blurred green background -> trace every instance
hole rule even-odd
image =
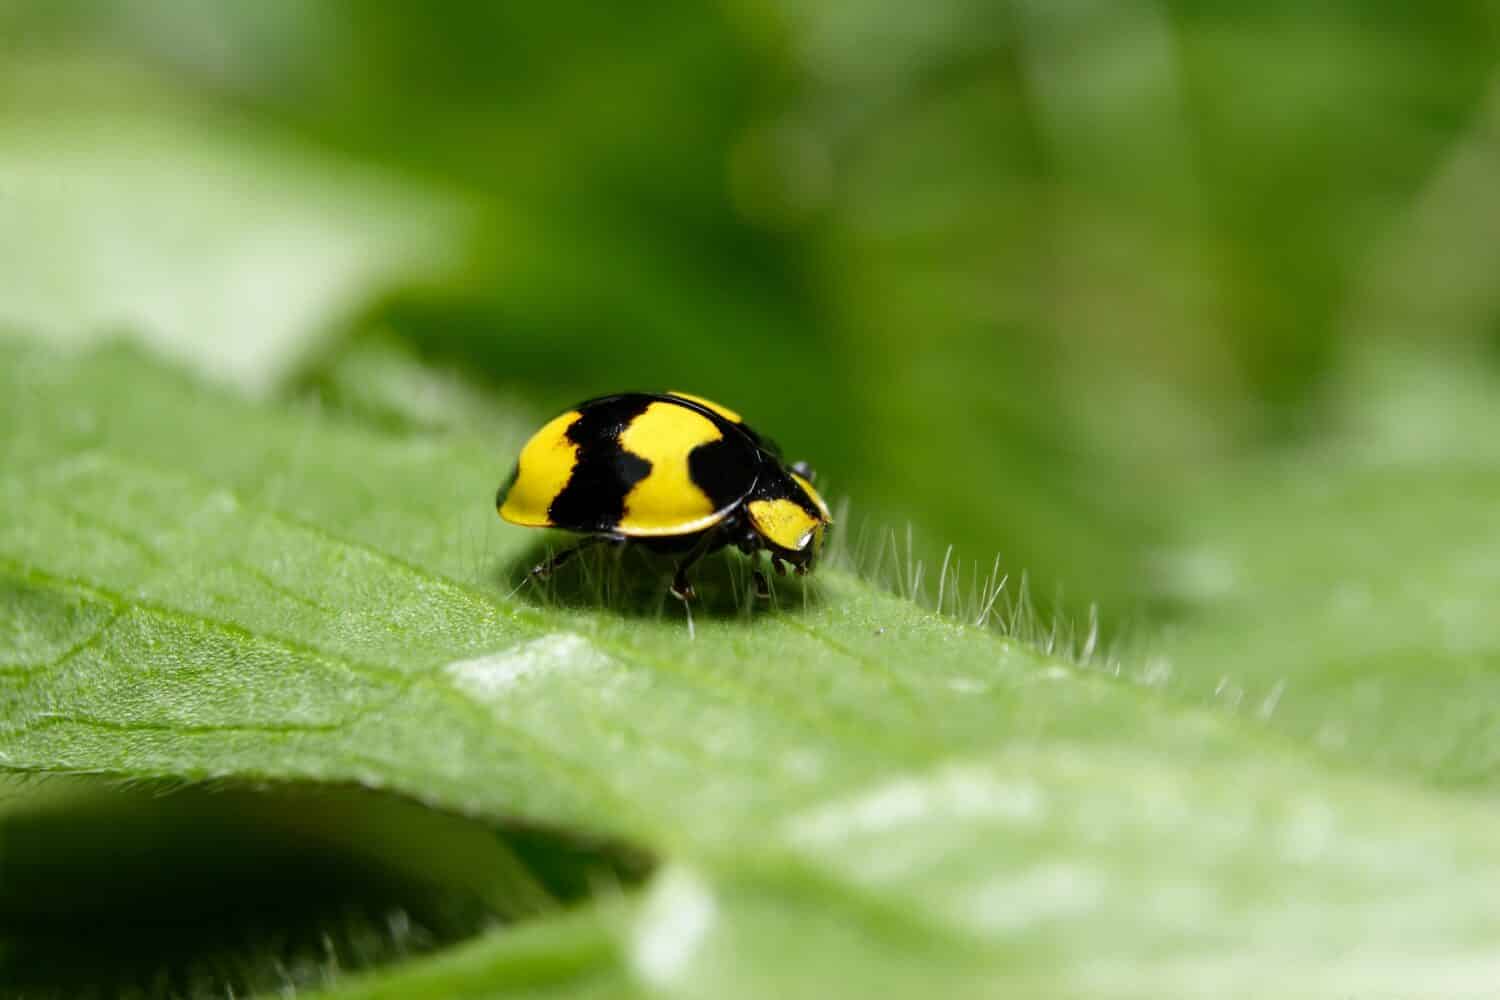
[[[1181,531],[1181,495],[1246,460],[1296,450],[1337,430],[1381,357],[1450,354],[1467,370],[1500,360],[1500,282],[1493,273],[1500,230],[1500,9],[1493,3],[1000,2],[863,0],[635,4],[359,3],[56,0],[0,4],[0,186],[11,274],[51,251],[65,269],[100,227],[120,229],[120,260],[159,250],[150,307],[256,337],[287,326],[291,361],[247,386],[364,406],[380,357],[418,355],[484,397],[491,387],[545,415],[588,395],[631,387],[685,389],[726,401],[819,469],[834,496],[852,500],[851,534],[912,526],[919,555],[1002,563],[1072,609],[1097,600],[1114,623],[1171,611],[1174,583],[1157,556]],[[133,176],[199,157],[240,164],[268,193],[221,207],[202,233],[132,224]],[[246,232],[276,248],[267,211],[363,226],[369,202],[381,206],[380,258],[358,241],[336,275],[315,252],[279,271],[242,254]],[[261,316],[206,295],[191,315],[183,304],[234,255],[247,276],[236,300],[269,309],[290,272],[312,306]],[[44,185],[61,146],[86,166],[98,155],[94,186],[58,186],[55,209],[25,215],[27,183]],[[49,284],[0,278],[0,322],[31,323],[24,297]],[[80,314],[77,327],[130,328],[138,312]],[[404,422],[410,400],[373,400]],[[57,279],[54,306],[82,294]],[[352,187],[376,193],[338,208]]]

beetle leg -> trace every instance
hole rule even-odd
[[[760,568],[756,567],[753,571],[755,583],[756,597],[762,599],[768,599],[772,596],[767,578]]]
[[[560,567],[572,559],[576,555],[604,541],[613,541],[612,536],[594,535],[586,537],[573,546],[553,554],[547,559],[531,569],[530,575],[538,579],[546,579]]]
[[[673,596],[686,603],[696,600],[697,596],[691,581],[687,579],[684,567],[679,566],[674,576],[673,582],[669,588]]]
[[[761,547],[761,538],[749,525],[745,520],[741,519],[738,523],[728,529],[733,544],[745,555],[754,559]]]
[[[693,547],[677,565],[670,589],[673,596],[685,602],[695,600],[697,595],[691,582],[687,577],[688,570],[701,558],[715,547],[715,543],[722,544],[722,540],[710,529]]]
[[[772,555],[772,564],[778,576],[786,576],[786,565],[779,557]]]

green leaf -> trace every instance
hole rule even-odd
[[[1361,774],[1278,742],[1261,725],[1176,705],[1149,690],[1061,662],[988,629],[931,614],[832,566],[753,611],[736,600],[737,563],[710,565],[696,620],[636,581],[650,564],[585,564],[602,579],[552,600],[515,585],[538,550],[535,537],[496,520],[491,499],[528,427],[501,420],[487,438],[385,433],[308,408],[255,406],[203,388],[124,349],[70,356],[22,342],[0,345],[0,765],[18,772],[100,772],[124,777],[358,783],[487,821],[517,821],[626,841],[654,855],[660,866],[639,904],[599,901],[572,915],[499,930],[451,952],[334,986],[352,996],[659,995],[683,996],[994,995],[1118,996],[1481,991],[1494,981],[1500,859],[1491,804]],[[619,573],[628,595],[608,597]]]
[[[291,144],[279,135],[220,112],[182,106],[154,93],[125,100],[117,94],[141,89],[133,82],[110,91],[107,111],[57,100],[50,90],[0,111],[0,232],[26,235],[0,244],[0,327],[81,343],[127,333],[200,372],[258,394],[272,391],[337,330],[393,286],[442,273],[453,266],[468,215],[462,202],[424,187]]]
[[[1139,665],[1138,678],[1190,699],[1211,702],[1363,766],[1451,785],[1493,786],[1500,747],[1495,708],[1500,692],[1500,619],[1492,612],[1500,598],[1500,534],[1493,514],[1500,502],[1494,428],[1499,412],[1494,375],[1469,348],[1385,345],[1366,347],[1352,364],[1336,406],[1342,434],[1296,452],[1244,462],[1182,496],[1182,538],[1160,563],[1161,593],[1188,613]]]

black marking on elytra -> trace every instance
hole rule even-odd
[[[578,446],[577,459],[569,481],[548,506],[548,517],[557,526],[576,531],[608,531],[624,517],[625,498],[633,487],[650,473],[652,463],[620,448],[619,434],[651,404],[652,398],[643,394],[629,394],[594,400],[580,406],[580,416],[567,428],[566,437]]]
[[[736,435],[727,435],[716,440],[699,445],[688,454],[688,469],[691,480],[707,495],[716,510],[722,510],[744,498],[756,485],[758,468],[757,455],[744,439]]]
[[[653,400],[649,395],[632,393],[600,398],[582,404],[577,408],[580,415],[567,429],[566,436],[575,443],[584,447],[606,441],[617,442],[620,433],[636,418],[646,411]]]
[[[780,448],[773,440],[759,433],[742,421],[735,421],[706,406],[695,401],[671,394],[653,394],[653,399],[668,402],[699,413],[707,418],[717,426],[726,438],[744,438],[762,455],[779,461],[781,456]]]

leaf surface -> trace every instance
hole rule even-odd
[[[214,379],[263,395],[274,390],[336,332],[391,287],[451,270],[471,219],[468,207],[455,197],[308,149],[227,113],[188,107],[131,83],[103,80],[107,110],[79,107],[54,93],[68,89],[55,83],[0,111],[0,226],[9,236],[0,248],[0,327],[82,344],[127,334]]]
[[[249,404],[203,388],[122,348],[73,357],[19,341],[0,344],[0,764],[13,771],[102,772],[120,776],[354,782],[490,821],[519,820],[628,841],[656,855],[661,867],[638,904],[596,904],[564,921],[500,930],[454,952],[393,969],[389,983],[428,983],[432,995],[830,995],[1318,995],[1399,990],[1475,991],[1494,981],[1500,860],[1491,804],[1354,771],[1281,741],[1262,725],[1176,704],[1149,689],[1078,669],[986,629],[935,616],[831,567],[761,611],[702,608],[691,629],[677,606],[541,603],[514,584],[536,553],[536,538],[496,520],[491,499],[528,428],[516,422],[486,438],[382,433],[306,408]],[[377,975],[347,982],[348,995],[394,995]]]

